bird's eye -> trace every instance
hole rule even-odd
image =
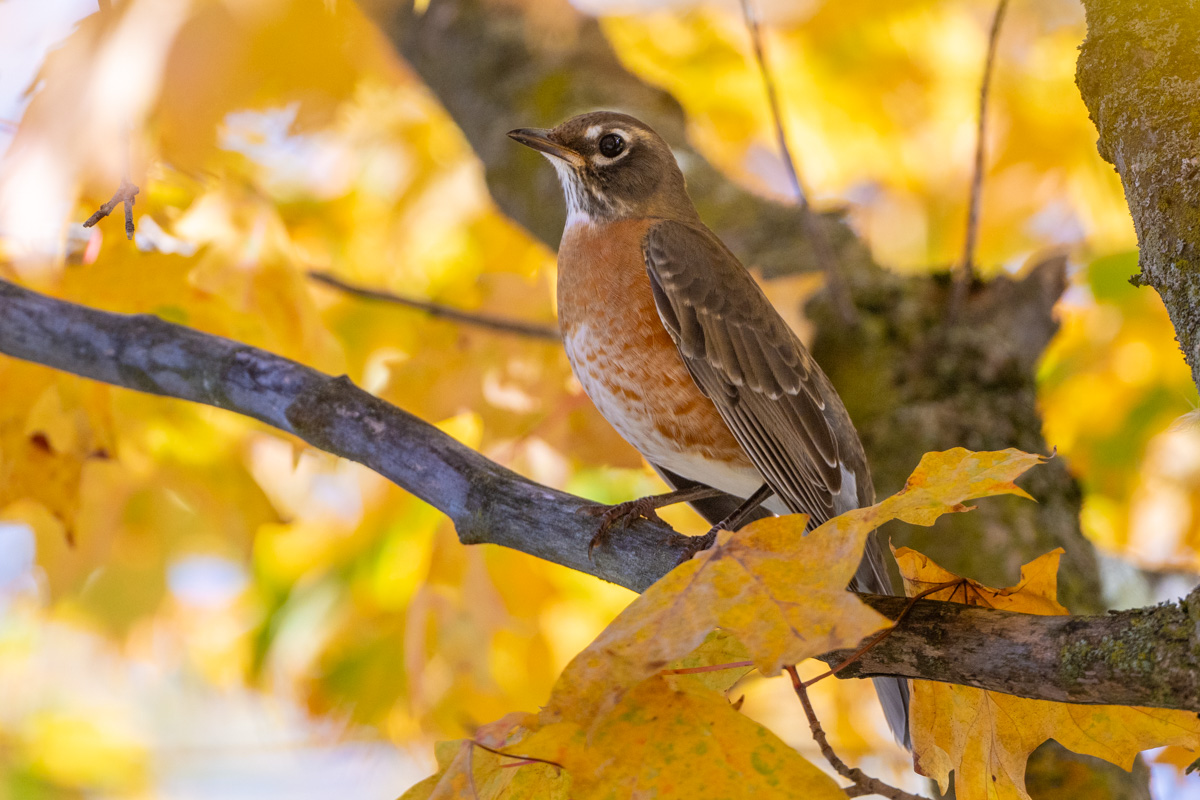
[[[620,136],[614,133],[610,133],[603,136],[599,141],[599,150],[604,157],[612,158],[624,151],[626,144],[624,139]]]

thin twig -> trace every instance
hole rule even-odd
[[[931,587],[910,598],[908,603],[890,626],[881,631],[866,644],[850,655],[836,666],[804,683],[806,688],[825,678],[835,675],[856,661],[894,632],[919,600],[923,599],[931,594],[965,582],[960,579]]]
[[[470,743],[479,748],[496,755],[502,757],[520,760],[521,763],[541,763],[553,766],[560,770],[565,769],[562,765],[554,761],[535,757],[527,755],[510,754],[487,746],[476,740],[470,739]]]
[[[124,204],[125,218],[125,228],[127,239],[132,239],[134,231],[133,213],[134,198],[140,192],[139,188],[125,177],[116,193],[83,223],[83,227],[89,228],[95,225],[102,219],[110,215],[119,204]]]
[[[470,313],[441,304],[402,297],[385,291],[367,288],[348,283],[326,272],[311,269],[308,274],[311,279],[360,298],[392,303],[421,311],[435,317],[495,331],[555,342],[560,341],[560,335],[556,327],[523,322],[485,314]]]
[[[999,34],[1009,0],[999,0],[992,21],[979,95],[977,126],[977,134],[972,177],[969,194],[964,247],[960,268],[954,287],[951,303],[951,317],[956,316],[965,300],[975,272],[975,251],[978,234],[980,207],[986,147],[986,128],[989,96]]]
[[[860,769],[849,767],[833,750],[817,717],[804,684],[800,679],[794,666],[784,667],[788,673],[794,689],[805,711],[813,738],[823,755],[837,773],[852,782],[853,786],[845,789],[848,796],[853,797],[875,794],[894,800],[924,800],[919,797],[887,784],[875,778],[866,775]]]
[[[801,180],[796,160],[789,145],[775,82],[766,58],[760,24],[751,0],[741,0],[743,16],[750,35],[755,58],[764,85],[778,145],[800,209],[802,226],[805,237],[812,247],[819,266],[825,271],[830,292],[836,309],[845,324],[849,326],[857,324],[857,312],[850,297],[849,290],[840,271],[835,254],[826,232],[811,207],[808,194]]]

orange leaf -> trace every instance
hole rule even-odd
[[[1102,758],[1129,770],[1140,750],[1163,745],[1200,746],[1200,720],[1194,712],[1102,705],[1080,705],[1028,699],[966,687],[914,680],[910,717],[917,771],[935,778],[945,792],[951,769],[956,773],[955,787],[959,800],[1030,800],[1025,790],[1025,767],[1030,753],[1051,737],[1073,751]],[[952,575],[918,552],[903,547],[895,551],[909,596],[937,584],[961,579],[961,583],[929,596],[933,598],[1041,615],[1059,615],[1067,612],[1056,600],[1056,573],[1062,549],[1047,554],[1024,566],[1018,585],[1000,590]]]
[[[965,510],[963,500],[994,494],[1024,494],[1011,481],[1042,458],[1015,450],[977,453],[960,448],[925,455],[902,491],[869,508],[855,510],[834,518],[805,537],[807,517],[799,515],[765,519],[752,524],[736,534],[722,533],[715,547],[673,570],[630,604],[605,631],[567,666],[551,697],[549,709],[563,718],[593,725],[632,687],[671,662],[693,652],[717,626],[736,636],[749,651],[749,658],[764,675],[776,675],[782,667],[831,650],[851,647],[886,625],[886,620],[846,590],[871,531],[895,517],[916,524],[931,525],[940,514]]]
[[[564,765],[571,777],[571,796],[577,800],[598,800],[615,797],[710,798],[726,797],[793,798],[808,800],[844,800],[845,796],[834,781],[768,730],[734,709],[718,692],[672,690],[663,678],[652,677],[627,693],[609,717],[589,732],[574,722],[552,723],[521,742],[517,749]]]

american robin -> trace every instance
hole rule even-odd
[[[564,345],[576,377],[601,413],[678,491],[615,507],[616,514],[652,516],[655,508],[688,499],[712,522],[734,529],[743,517],[764,512],[809,514],[813,526],[843,512],[874,503],[874,491],[862,445],[846,409],[831,383],[741,263],[700,220],[669,146],[649,126],[623,113],[595,112],[575,117],[552,129],[518,129],[508,136],[544,154],[558,172],[569,210],[558,256],[558,306]],[[892,677],[874,680],[887,720],[897,740],[909,747],[907,682]],[[852,590],[888,594],[893,591],[878,540],[872,535],[851,585]]]

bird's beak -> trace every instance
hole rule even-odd
[[[533,149],[566,162],[576,167],[582,166],[586,161],[579,153],[558,143],[551,138],[551,132],[545,129],[523,128],[510,131],[507,135],[516,141]]]

